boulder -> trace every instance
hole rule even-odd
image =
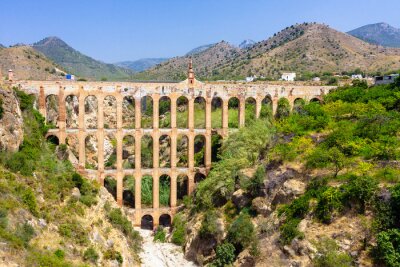
[[[80,190],[76,187],[75,186],[72,190],[72,194],[71,192],[72,197],[77,198],[75,199],[79,199],[81,196]]]
[[[252,200],[252,209],[253,209],[258,212],[257,213],[262,215],[265,217],[271,214],[272,210],[270,205],[264,197],[257,197]]]
[[[240,190],[235,191],[232,196],[232,201],[238,209],[242,209],[243,208],[249,204],[251,200],[250,196],[248,196],[242,189],[238,189]]]
[[[19,147],[22,143],[24,134],[23,127],[23,119],[18,100],[13,91],[11,90],[5,90],[0,88],[0,96],[2,104],[3,111],[2,115],[0,119],[0,150],[10,151],[13,152],[18,151]]]

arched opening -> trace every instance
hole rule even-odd
[[[216,162],[220,160],[220,155],[221,151],[222,141],[223,140],[222,136],[218,134],[213,132],[211,138],[211,160],[212,162]]]
[[[113,129],[117,128],[117,105],[116,98],[113,96],[106,96],[103,101],[103,105],[104,123],[104,128],[107,129]]]
[[[66,127],[69,128],[78,128],[79,126],[79,100],[77,96],[73,95],[68,95],[65,100],[66,114]]]
[[[177,118],[176,117],[177,128],[188,128],[188,100],[186,97],[182,96],[180,96],[177,100],[177,110],[176,114]]]
[[[159,139],[159,167],[162,168],[169,168],[171,165],[171,140],[169,136],[167,135],[161,135]]]
[[[171,180],[169,176],[167,175],[161,175],[159,181],[159,202],[161,207],[169,207],[170,205],[171,194],[170,193],[171,184]]]
[[[85,127],[88,129],[96,129],[97,127],[97,118],[98,106],[97,99],[95,96],[91,95],[86,97],[84,102],[85,110],[85,116],[84,114],[85,122]]]
[[[104,150],[103,148],[104,165],[105,169],[116,169],[117,155],[117,141],[113,133],[109,133],[104,136]]]
[[[72,163],[78,163],[79,159],[79,138],[74,134],[69,134],[66,138],[66,143],[69,149],[72,153],[73,154],[69,156],[71,157],[71,156],[75,157],[75,159],[71,159]]]
[[[160,98],[159,103],[159,128],[171,128],[171,101],[169,97],[165,96],[164,96]]]
[[[322,102],[319,98],[315,97],[313,98],[312,99],[311,97],[310,102],[317,103],[321,104]]]
[[[177,167],[188,167],[188,137],[185,135],[178,135],[177,140],[177,163]]]
[[[55,126],[58,126],[59,110],[59,105],[58,96],[53,94],[52,95],[48,95],[46,98],[46,123],[51,124]]]
[[[122,152],[123,168],[126,169],[134,169],[135,167],[135,140],[134,136],[130,135],[126,135],[123,139],[122,145],[123,143]]]
[[[250,97],[246,99],[245,104],[245,125],[247,126],[251,124],[256,118],[256,100],[252,97]]]
[[[278,104],[276,114],[276,118],[280,119],[286,117],[290,115],[290,105],[288,99],[284,98],[280,98],[278,101]]]
[[[143,135],[141,139],[141,167],[144,168],[152,168],[153,166],[153,138],[149,135]]]
[[[196,184],[204,180],[206,177],[203,173],[197,172],[196,172],[194,177],[194,181]]]
[[[185,175],[179,175],[177,178],[177,199],[178,205],[182,204],[183,202],[184,197],[188,195],[189,190],[188,189],[189,184],[188,183],[188,177]]]
[[[135,180],[133,176],[131,175],[125,175],[123,179],[123,204],[131,208],[135,208]]]
[[[98,141],[96,136],[94,135],[87,135],[85,139],[85,160],[86,158],[85,167],[87,169],[97,169],[98,165]]]
[[[144,128],[152,128],[153,126],[153,99],[149,96],[143,96],[141,99],[141,127]]]
[[[141,220],[141,229],[149,230],[153,230],[153,217],[150,215],[144,215]]]
[[[223,103],[221,98],[219,97],[213,97],[211,104],[211,125],[213,129],[221,129],[222,127],[222,105]]]
[[[171,216],[168,214],[162,214],[159,218],[159,225],[165,227],[170,227],[171,225]]]
[[[202,97],[196,97],[194,101],[194,127],[198,129],[205,129],[206,127],[206,102],[204,98]]]
[[[240,103],[238,98],[234,97],[233,97],[229,99],[228,104],[228,127],[231,128],[238,128],[239,124],[239,107]]]
[[[142,208],[152,208],[153,202],[153,180],[152,176],[148,175],[144,175],[142,178],[141,183],[141,200]]]
[[[263,119],[272,119],[273,117],[273,106],[272,108],[273,103],[271,97],[268,95],[262,100],[261,105],[260,118]]]
[[[126,96],[123,98],[122,109],[122,127],[128,129],[134,129],[135,127],[135,98],[132,96]]]
[[[48,135],[50,136],[47,136],[46,140],[53,145],[58,146],[59,144],[59,138],[57,136],[53,135]]]
[[[205,147],[206,141],[204,136],[202,135],[196,135],[194,141],[194,161],[195,167],[204,167],[205,165]]]
[[[293,105],[293,112],[296,113],[302,113],[304,109],[305,104],[305,100],[301,98],[298,98],[294,100]]]
[[[117,185],[117,181],[111,176],[106,176],[104,180],[104,186],[107,190],[114,198],[116,201]]]

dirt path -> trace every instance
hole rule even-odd
[[[143,238],[143,251],[139,254],[142,262],[142,267],[178,267],[182,266],[187,267],[197,266],[193,262],[187,261],[184,257],[183,253],[182,248],[178,246],[171,243],[165,243],[153,242],[152,232],[148,230],[143,230],[138,228],[134,230],[138,230]]]

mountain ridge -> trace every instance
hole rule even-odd
[[[351,35],[367,42],[384,46],[393,47],[400,47],[400,29],[394,27],[384,22],[379,22],[381,23],[368,24],[355,29],[348,32],[347,33]]]

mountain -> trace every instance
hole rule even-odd
[[[58,64],[64,67],[67,71],[80,77],[99,80],[105,78],[111,80],[124,80],[129,79],[133,72],[130,70],[116,66],[112,64],[107,64],[94,59],[79,52],[71,47],[62,40],[56,37],[48,37],[32,45],[33,48],[41,52]]]
[[[0,43],[0,48],[5,48],[5,46]]]
[[[363,26],[348,32],[348,34],[363,40],[370,43],[384,46],[393,47],[400,47],[400,29],[393,27],[386,23],[377,23],[375,24],[371,24]]]
[[[245,40],[239,44],[239,48],[243,49],[247,49],[253,46],[256,42],[250,39],[247,39]]]
[[[44,80],[55,80],[64,79],[63,74],[62,68],[49,59],[41,53],[28,46],[13,46],[15,47],[4,48],[0,48],[0,69],[3,76],[7,75],[9,69],[12,69],[14,73],[15,79]]]
[[[200,77],[205,78],[210,77],[213,73],[212,71],[231,59],[236,58],[241,53],[240,49],[224,41],[222,41],[199,52],[193,53],[193,50],[184,56],[172,58],[167,61],[155,66],[152,68],[143,72],[135,74],[132,79],[141,80],[168,81],[177,81],[186,79],[186,77],[189,59],[192,58],[195,63],[194,68],[195,73]]]
[[[130,69],[136,72],[140,72],[148,69],[156,65],[166,61],[169,59],[167,58],[144,58],[142,59],[141,59],[133,61],[126,61],[115,63],[115,65],[125,68]]]
[[[217,44],[206,44],[208,45],[203,45],[195,48],[186,53],[185,56],[189,56],[193,55],[198,54],[216,45]]]

